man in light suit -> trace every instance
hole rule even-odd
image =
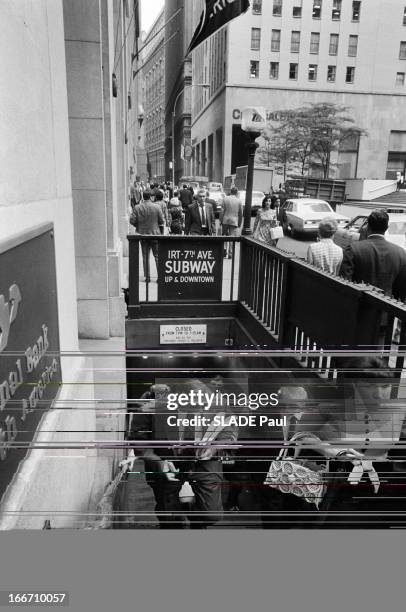
[[[236,187],[232,187],[230,191],[230,196],[225,197],[222,205],[222,209],[220,213],[220,222],[222,226],[222,234],[225,236],[239,236],[239,229],[241,226],[243,218],[243,207],[241,201],[238,197],[238,191]],[[227,247],[227,257],[231,258],[232,254],[232,243],[225,243],[225,247]]]
[[[343,260],[340,271],[341,276],[351,281],[369,283],[383,290],[386,295],[391,295],[400,300],[404,300],[406,296],[406,254],[404,249],[386,240],[384,236],[389,224],[389,214],[384,210],[376,209],[368,217],[367,239],[358,242],[354,242],[345,249]]]
[[[151,201],[151,195],[149,191],[145,191],[143,195],[143,202],[135,207],[130,218],[130,223],[135,226],[138,233],[144,235],[163,235],[165,222],[161,207],[157,204]],[[158,242],[155,240],[142,240],[141,244],[145,281],[150,283],[150,250],[152,250],[158,270]]]
[[[189,206],[187,210],[185,224],[185,233],[188,235],[215,235],[216,232],[215,227],[215,220],[212,206],[206,202],[206,189],[200,189],[197,194],[197,202]]]

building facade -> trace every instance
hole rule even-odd
[[[173,169],[176,185],[182,177],[191,175],[192,170],[191,149],[189,156],[188,151],[191,146],[191,107],[192,85],[192,57],[186,53],[194,31],[194,2],[183,2],[183,0],[165,0],[165,144],[165,155],[166,177],[171,181]],[[174,160],[172,160],[172,136],[174,140]],[[174,134],[172,127],[174,123]]]
[[[144,91],[144,122],[145,148],[147,155],[148,176],[151,180],[161,182],[165,180],[165,45],[164,9],[162,10],[143,41],[144,50],[142,55]]]
[[[336,156],[336,178],[395,178],[397,171],[404,172],[406,164],[406,133],[403,119],[406,90],[406,4],[401,0],[252,0],[250,9],[214,35],[193,52],[193,82],[199,82],[207,76],[212,86],[208,95],[194,93],[192,136],[194,169],[196,173],[206,172],[211,180],[219,180],[235,172],[236,167],[246,163],[245,137],[241,129],[241,111],[246,107],[259,106],[267,109],[269,121],[278,121],[278,113],[295,109],[308,104],[327,102],[347,107],[356,124],[368,132],[357,142],[348,142]]]
[[[8,315],[9,349],[27,335],[27,344],[23,347],[20,372],[23,380],[25,348],[36,341],[41,348],[35,364],[28,363],[27,371],[41,380],[41,395],[51,376],[46,366],[48,340],[52,339],[55,358],[55,395],[44,411],[44,419],[33,426],[33,407],[22,400],[21,418],[16,414],[16,429],[10,433],[19,440],[27,429],[47,442],[67,442],[72,431],[80,432],[82,441],[93,439],[100,428],[92,368],[79,348],[79,338],[106,339],[124,334],[125,305],[121,289],[125,280],[124,266],[128,229],[129,185],[138,168],[137,150],[139,139],[138,81],[132,78],[137,69],[139,37],[139,9],[137,0],[40,0],[29,3],[6,0],[2,3],[3,36],[0,41],[1,72],[0,77],[0,255],[7,265],[0,266],[1,339],[4,339],[4,314]],[[0,529],[17,526],[42,528],[40,513],[29,515],[29,509],[84,512],[90,507],[99,455],[89,448],[79,454],[65,449],[50,461],[46,450],[34,449],[17,466],[17,473],[10,473],[7,493],[0,501]],[[7,469],[3,436],[5,431],[4,416],[17,389],[8,385],[9,371],[15,381],[15,372],[5,366],[3,346],[0,342],[0,378],[4,396],[0,421],[0,481]],[[104,456],[98,484],[102,489],[111,478],[114,456]],[[9,256],[10,249],[33,251],[33,239],[38,246],[29,260]],[[119,431],[114,417],[106,416],[102,426],[107,432]],[[42,303],[48,287],[52,288],[47,306],[50,315]],[[43,254],[43,234],[53,241]],[[72,524],[68,514],[56,523],[63,526]],[[13,305],[16,297],[22,302],[19,317]],[[21,384],[19,393],[24,394],[27,386]],[[9,449],[11,460],[16,451]],[[27,515],[18,515],[23,507]],[[38,318],[43,325],[33,324]],[[40,263],[33,269],[34,259]]]

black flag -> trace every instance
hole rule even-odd
[[[250,6],[249,0],[205,0],[205,5],[198,26],[195,31],[186,55],[187,55],[207,38],[231,20],[246,12]]]

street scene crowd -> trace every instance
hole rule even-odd
[[[215,526],[261,526],[265,528],[305,527],[309,528],[340,527],[384,527],[390,524],[389,513],[397,512],[401,520],[403,491],[405,485],[404,450],[406,407],[404,403],[390,404],[391,393],[398,387],[393,372],[381,358],[366,357],[343,360],[339,382],[333,387],[326,385],[321,393],[314,394],[315,385],[292,381],[277,388],[278,406],[258,409],[255,426],[238,426],[232,415],[248,415],[250,408],[217,401],[208,412],[191,402],[176,413],[178,425],[169,427],[167,407],[169,393],[210,393],[215,390],[227,391],[231,398],[242,382],[217,375],[214,379],[182,379],[153,385],[135,405],[128,439],[133,451],[145,463],[145,478],[153,493],[158,524],[161,529],[185,528],[202,529]],[[276,427],[270,428],[258,424],[260,414],[275,418]],[[265,378],[255,388],[261,392],[272,389],[272,383]],[[207,428],[192,419],[204,416],[211,422]],[[215,424],[214,415],[224,414],[221,426]],[[136,503],[132,510],[143,513]]]
[[[131,209],[130,222],[141,235],[207,235],[240,236],[243,221],[244,205],[235,186],[230,187],[229,195],[222,194],[221,198],[213,199],[208,188],[186,184],[173,188],[170,182],[162,184],[136,182],[131,190]],[[406,250],[385,238],[389,225],[390,218],[385,209],[376,209],[371,212],[360,233],[360,241],[353,241],[344,249],[333,240],[342,222],[338,215],[327,215],[317,225],[317,242],[308,247],[306,258],[309,263],[324,271],[356,282],[369,284],[402,301],[406,298]],[[271,246],[277,246],[278,240],[284,236],[284,222],[286,194],[281,190],[264,195],[261,204],[257,209],[252,231],[252,237]],[[152,240],[142,242],[145,279],[150,281],[149,264],[149,252],[151,249],[157,262],[157,243]],[[231,243],[225,243],[224,257],[231,258]],[[216,216],[220,221],[216,226]]]
[[[236,390],[241,383],[219,375],[212,379],[190,379],[154,385],[134,404],[128,440],[135,445],[132,453],[145,463],[145,477],[154,497],[158,527],[202,529],[222,525],[246,526],[253,520],[264,528],[305,526],[310,528],[339,527],[384,527],[390,512],[401,513],[404,478],[404,446],[406,404],[390,399],[398,396],[400,382],[385,358],[365,356],[341,361],[337,383],[314,395],[311,385],[294,382],[278,387],[279,405],[264,412],[276,419],[286,418],[286,423],[273,429],[236,426],[229,418],[234,414],[247,414],[242,406],[217,404],[209,415],[209,420],[219,413],[227,416],[221,428],[211,424],[206,428],[190,425],[168,426],[167,400],[170,393],[193,391],[209,392],[220,389]],[[153,235],[240,236],[244,214],[244,205],[235,186],[218,201],[211,198],[209,188],[184,184],[173,190],[170,183],[159,185],[153,184],[135,185],[131,195],[131,223],[147,240],[141,240],[145,279],[150,280],[149,265],[150,249],[158,260],[158,247]],[[406,297],[406,254],[404,249],[385,238],[391,216],[382,208],[370,212],[359,239],[342,248],[334,240],[342,219],[328,215],[317,224],[317,241],[308,245],[306,261],[320,270],[344,279],[372,285],[388,296],[404,301]],[[265,194],[251,225],[253,239],[275,248],[287,229],[283,213],[289,200],[282,190]],[[193,423],[192,419],[205,413],[189,403],[179,416]],[[386,333],[387,321],[384,317],[381,323],[382,344]],[[275,390],[271,383],[263,381],[259,390]],[[224,258],[232,257],[232,251],[225,241]],[[399,330],[395,320],[393,342],[399,341]]]

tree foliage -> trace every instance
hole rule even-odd
[[[348,107],[331,103],[325,102],[304,106],[292,111],[280,111],[281,120],[277,125],[269,124],[262,134],[259,148],[257,152],[258,159],[261,163],[283,165],[285,181],[288,170],[303,175],[308,173],[311,166],[319,166],[322,170],[324,178],[328,178],[335,164],[331,161],[331,154],[338,151],[345,141],[367,135],[367,131],[356,125]]]

